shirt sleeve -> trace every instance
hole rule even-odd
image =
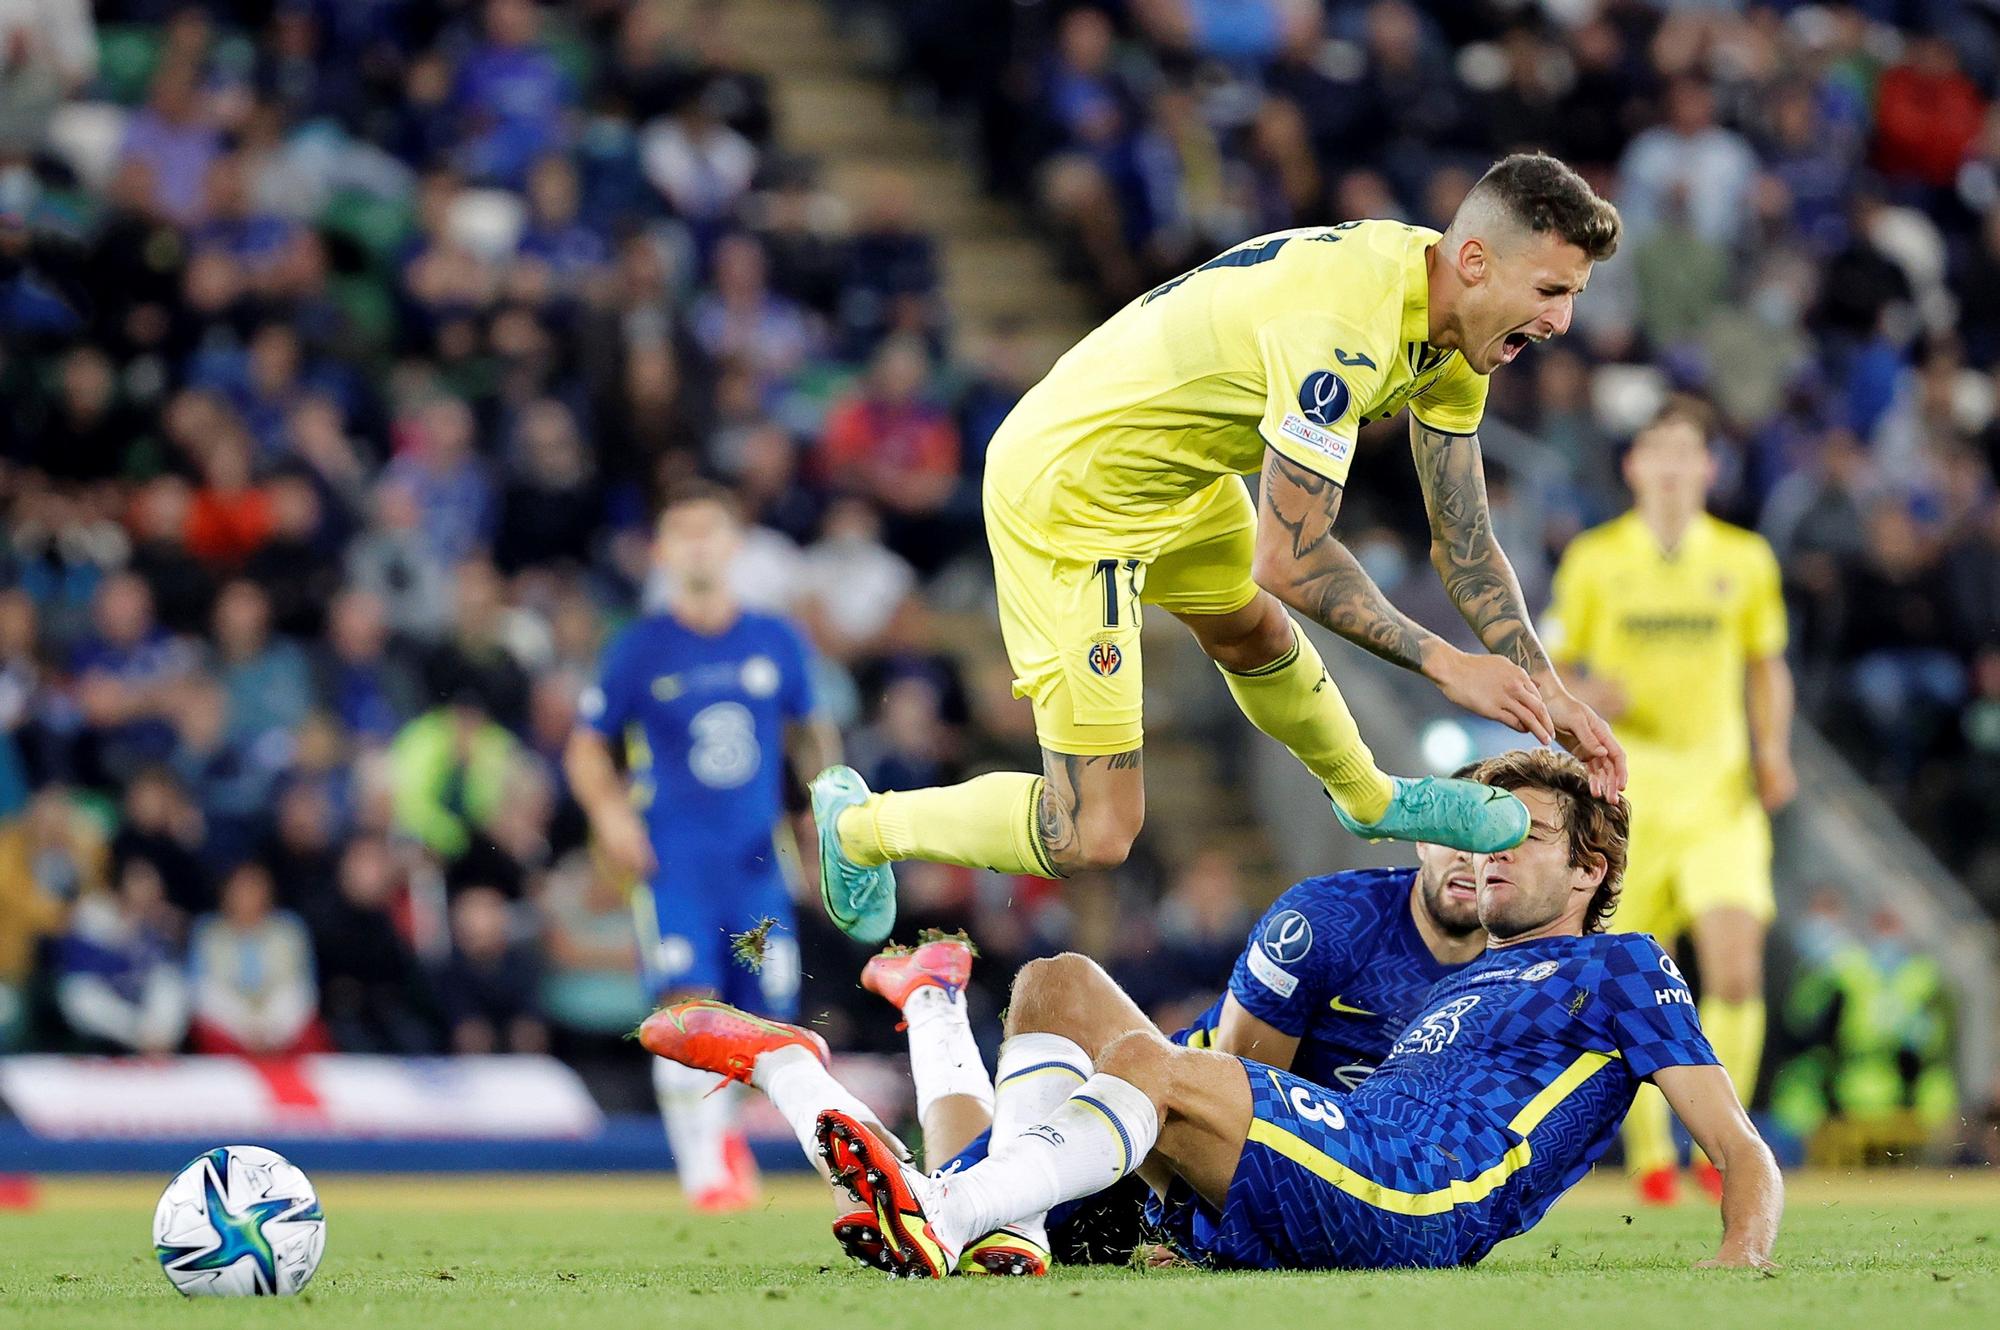
[[[1445,433],[1464,435],[1476,433],[1481,422],[1489,386],[1489,377],[1473,371],[1461,353],[1453,352],[1449,358],[1443,371],[1431,385],[1410,401],[1410,413],[1425,427]]]
[[[1553,578],[1551,602],[1543,614],[1542,635],[1547,651],[1559,662],[1585,661],[1587,645],[1591,639],[1595,601],[1591,570],[1594,561],[1585,553],[1582,541],[1572,542],[1562,557]]]
[[[1257,333],[1258,352],[1266,379],[1266,406],[1258,429],[1268,445],[1290,461],[1338,483],[1346,483],[1362,408],[1377,395],[1383,375],[1378,363],[1379,349],[1371,355],[1365,338],[1344,321],[1318,313],[1275,318],[1265,323]]]
[[[811,667],[812,649],[792,624],[785,622],[780,625],[783,648],[781,668],[782,674],[779,697],[781,715],[788,723],[809,720],[816,709]]]
[[[1766,660],[1782,654],[1787,646],[1788,626],[1778,563],[1768,544],[1759,537],[1752,537],[1743,625],[1745,652],[1749,660]]]
[[[1699,1024],[1695,1002],[1677,966],[1648,934],[1635,934],[1621,940],[1622,945],[1606,955],[1606,977],[1598,992],[1610,1005],[1610,1027],[1613,1038],[1632,1075],[1645,1079],[1664,1067],[1714,1065],[1719,1062]]]
[[[1256,923],[1231,975],[1229,992],[1244,1009],[1286,1035],[1302,1037],[1321,1000],[1325,954],[1320,949],[1335,945],[1322,916],[1317,922],[1299,908],[1299,887],[1282,894]]]
[[[637,669],[629,632],[615,639],[606,650],[597,683],[585,690],[578,704],[578,715],[586,726],[607,739],[618,740],[637,712],[640,693],[644,686],[643,671]]]

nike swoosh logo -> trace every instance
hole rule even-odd
[[[1335,1013],[1365,1017],[1372,1017],[1379,1014],[1345,1003],[1339,996],[1335,996],[1329,1001],[1329,1006]]]

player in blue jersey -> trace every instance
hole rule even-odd
[[[1482,764],[1476,778],[1515,791],[1531,811],[1530,838],[1514,849],[1479,858],[1478,911],[1490,941],[1485,955],[1435,985],[1381,1067],[1354,1090],[1333,1089],[1249,1060],[1172,1044],[1090,960],[1073,955],[1030,964],[1017,981],[1007,1023],[1015,1041],[1037,1036],[1037,1074],[1003,1082],[995,1120],[1027,1123],[972,1169],[931,1178],[909,1167],[838,1103],[839,1092],[794,1033],[735,1031],[732,1044],[753,1082],[783,1086],[772,1098],[791,1117],[822,1096],[816,1133],[828,1163],[877,1215],[892,1269],[916,1277],[948,1274],[968,1241],[1139,1172],[1159,1196],[1162,1228],[1180,1253],[1209,1265],[1257,1268],[1366,1268],[1470,1265],[1501,1241],[1529,1229],[1607,1148],[1641,1081],[1654,1082],[1723,1176],[1722,1239],[1711,1265],[1769,1267],[1783,1198],[1780,1174],[1700,1029],[1691,995],[1669,957],[1646,935],[1601,933],[1623,874],[1628,807],[1593,796],[1582,765],[1549,750],[1524,750]]]
[[[787,754],[801,781],[836,757],[837,734],[815,717],[805,642],[785,619],[743,610],[729,587],[729,572],[740,541],[739,519],[728,491],[702,484],[675,494],[659,518],[654,557],[672,587],[666,611],[635,620],[606,649],[599,683],[585,695],[565,756],[566,772],[606,860],[633,881],[643,981],[657,1001],[711,995],[782,1020],[795,1014],[799,972],[790,893],[774,844],[783,820]],[[714,1079],[662,1060],[653,1067],[661,1110],[683,1187],[698,1208],[736,1209],[754,1200],[754,1171],[741,1136],[733,1130],[733,1095],[707,1096]],[[731,937],[777,919],[766,941],[763,966],[755,975],[731,958]],[[614,747],[622,747],[629,786],[614,762]]]
[[[1357,870],[1307,879],[1283,892],[1252,928],[1225,992],[1174,1041],[1247,1057],[1328,1085],[1353,1088],[1378,1065],[1435,982],[1479,956],[1487,940],[1478,922],[1472,855],[1446,846],[1419,844],[1419,867]],[[903,1014],[927,1158],[955,1171],[986,1157],[996,1092],[975,1042],[962,993],[971,971],[972,951],[965,941],[944,937],[914,948],[887,948],[864,968],[861,985],[889,1000]],[[1136,1176],[1095,1196],[1050,1213],[1046,1225],[1031,1221],[973,1239],[959,1256],[960,1273],[1040,1275],[1054,1259],[1069,1264],[1127,1261],[1139,1237],[1148,1189]],[[834,1231],[851,1256],[878,1265],[884,1247],[871,1213],[842,1215]],[[1002,1079],[1026,1073],[1035,1063],[1032,1038],[1025,1053],[1009,1042],[999,1052]]]

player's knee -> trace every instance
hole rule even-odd
[[[1058,1028],[1096,986],[1112,982],[1096,961],[1078,953],[1064,953],[1027,962],[1017,973],[1009,999],[1004,1031],[1008,1036],[1032,1032],[1063,1032]]]
[[[1266,591],[1260,594],[1248,607],[1234,615],[1186,620],[1205,653],[1224,669],[1239,673],[1255,670],[1273,663],[1291,651],[1296,640],[1291,619],[1279,601]]]
[[[1754,960],[1720,967],[1714,977],[1707,982],[1708,993],[1715,999],[1725,1003],[1738,1004],[1755,1000],[1763,996],[1761,965]]]
[[[1133,808],[1102,808],[1086,811],[1078,820],[1074,845],[1062,857],[1062,867],[1067,871],[1101,871],[1117,867],[1125,862],[1143,825],[1144,811],[1141,805]]]
[[[1154,1033],[1147,1031],[1132,1031],[1116,1037],[1105,1044],[1094,1061],[1094,1068],[1098,1073],[1117,1077],[1145,1093],[1164,1112],[1171,1107],[1172,1063],[1178,1050]]]

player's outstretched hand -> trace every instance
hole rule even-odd
[[[1474,714],[1502,723],[1517,731],[1531,734],[1542,743],[1554,742],[1555,728],[1542,696],[1526,672],[1506,658],[1484,653],[1469,653],[1444,645],[1425,663],[1424,671],[1448,700]]]
[[[618,870],[641,882],[650,880],[657,866],[653,851],[641,819],[631,807],[621,805],[594,820],[593,828],[603,853]]]
[[[1599,798],[1608,798],[1624,788],[1627,780],[1626,755],[1607,722],[1590,707],[1565,689],[1545,689],[1544,696],[1558,741],[1584,763],[1589,772],[1593,794]]]
[[[1760,755],[1755,764],[1755,775],[1761,803],[1767,813],[1775,813],[1791,803],[1798,793],[1799,783],[1795,768],[1788,753],[1779,752],[1766,755]]]

